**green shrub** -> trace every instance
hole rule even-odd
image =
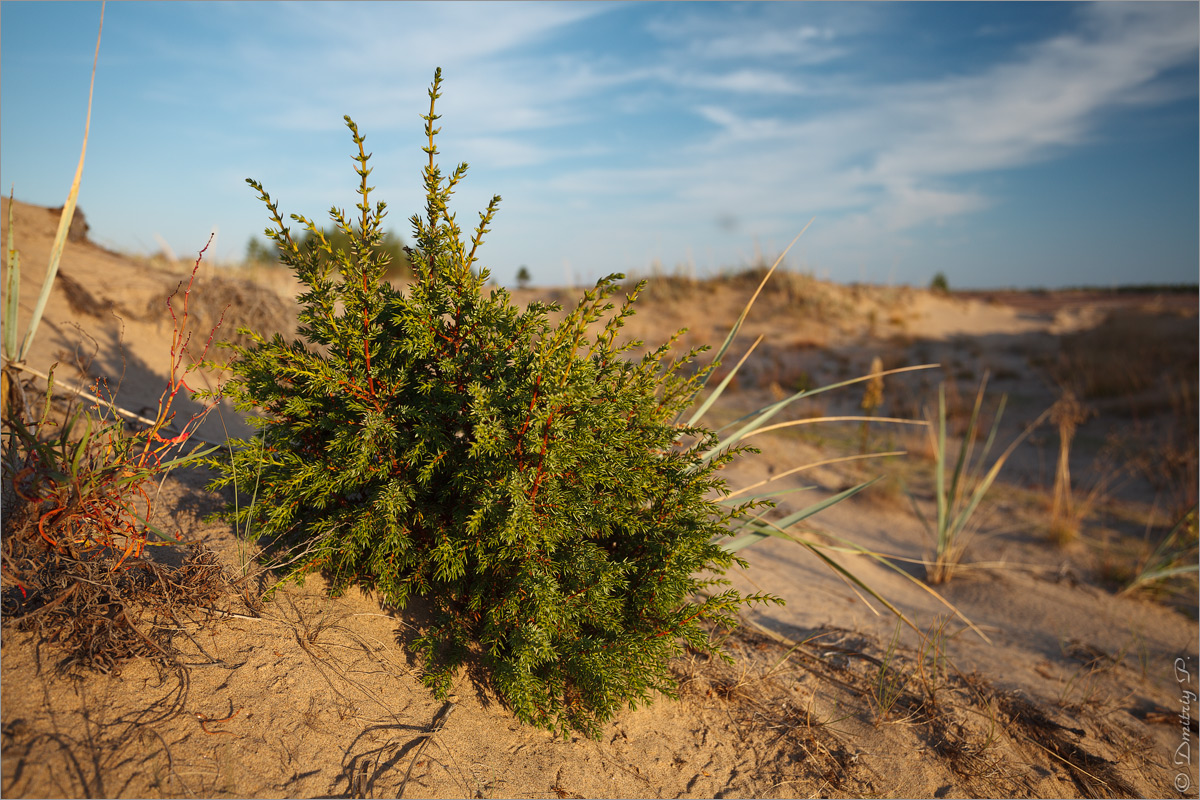
[[[472,663],[521,720],[564,734],[574,727],[591,735],[620,708],[648,702],[653,691],[672,692],[674,684],[666,662],[684,646],[713,651],[701,622],[731,623],[742,604],[775,598],[740,596],[719,576],[739,559],[721,546],[731,521],[759,502],[737,505],[708,499],[724,487],[716,473],[740,448],[713,453],[718,439],[704,428],[678,426],[673,422],[694,399],[702,376],[681,377],[696,351],[668,362],[669,342],[636,361],[625,356],[636,343],[617,346],[615,336],[633,310],[636,289],[614,314],[608,301],[622,275],[607,276],[555,327],[544,303],[518,309],[503,288],[483,293],[489,274],[472,266],[500,199],[494,196],[468,244],[446,206],[467,165],[444,177],[435,163],[435,105],[442,75],[438,69],[429,95],[425,217],[413,216],[415,282],[403,292],[382,281],[387,260],[378,247],[386,204],[369,205],[368,158],[354,121],[345,117],[356,145],[361,199],[357,226],[336,208],[329,213],[349,245],[340,251],[308,218],[291,216],[308,231],[307,240],[292,235],[266,191],[252,179],[275,224],[267,233],[304,285],[299,341],[253,336],[254,346],[237,347],[228,391],[241,409],[262,412],[255,440],[238,442],[212,488],[232,485],[255,502],[226,512],[243,529],[268,538],[293,579],[322,569],[336,593],[354,584],[375,589],[386,602],[402,609],[415,597],[425,598],[432,618],[415,643],[426,684],[445,698],[457,667]]]
[[[948,294],[950,290],[947,278],[943,272],[939,272],[935,274],[930,283],[930,291],[942,294]]]

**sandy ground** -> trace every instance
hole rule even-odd
[[[744,552],[751,568],[730,575],[740,589],[778,593],[787,605],[753,612],[728,640],[731,666],[689,653],[671,665],[681,681],[680,697],[619,715],[598,740],[558,738],[520,725],[489,692],[462,675],[449,704],[436,701],[418,682],[404,646],[412,620],[358,591],[330,600],[319,577],[281,591],[256,610],[232,598],[178,630],[179,666],[163,668],[141,658],[107,674],[60,674],[58,647],[4,619],[0,673],[0,788],[5,796],[353,797],[1082,796],[1196,796],[1198,638],[1195,582],[1173,592],[1118,594],[1112,579],[1166,532],[1169,510],[1195,499],[1195,447],[1184,448],[1182,478],[1160,467],[1180,435],[1172,416],[1179,398],[1132,379],[1118,391],[1091,393],[1094,414],[1077,431],[1071,464],[1080,496],[1093,489],[1094,507],[1078,537],[1060,546],[1048,541],[1048,499],[1059,443],[1052,425],[1038,430],[1018,452],[991,496],[960,570],[937,590],[956,615],[920,582],[930,541],[902,488],[931,514],[932,478],[922,430],[874,424],[867,433],[870,450],[908,449],[907,457],[818,467],[779,480],[776,487],[810,486],[779,505],[779,515],[881,473],[886,481],[816,517],[806,535],[827,544],[839,536],[895,558],[896,571],[867,558],[832,552],[928,633],[917,636],[794,543],[771,540]],[[961,406],[986,369],[1011,402],[1001,436],[1010,438],[1054,401],[1058,366],[1098,358],[1095,375],[1161,368],[1149,354],[1118,364],[1118,347],[1102,337],[1126,313],[1154,351],[1189,367],[1195,399],[1196,297],[1122,300],[1055,294],[1027,304],[980,296],[964,300],[904,288],[844,287],[783,274],[763,296],[737,347],[766,336],[711,420],[719,425],[793,390],[865,374],[876,356],[888,367],[938,362],[941,369],[888,378],[882,414],[920,418],[944,376]],[[108,376],[126,409],[152,412],[168,376],[171,325],[163,302],[187,271],[104,251],[84,239],[67,243],[61,274],[27,364],[73,384]],[[719,343],[757,282],[744,274],[721,282],[655,281],[628,331],[653,343],[690,324],[684,344]],[[729,487],[741,489],[800,465],[860,452],[861,428],[856,424],[808,424],[754,439],[761,450],[727,469]],[[252,554],[227,525],[204,520],[226,500],[205,491],[206,475],[191,471],[175,473],[162,487],[159,522],[212,549],[233,579],[254,571]],[[289,282],[277,275],[233,276],[202,266],[191,309],[209,326],[229,302],[226,324],[290,325]],[[21,331],[39,289],[56,215],[17,203],[15,227],[22,258]],[[784,418],[856,413],[863,391],[859,385],[804,402]],[[246,430],[229,409],[210,416],[201,434],[214,440]],[[524,301],[570,293],[529,289],[516,293]]]

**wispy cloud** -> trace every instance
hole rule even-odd
[[[754,236],[785,241],[813,214],[820,218],[804,240],[813,252],[871,258],[926,235],[941,222],[947,237],[1004,208],[1019,171],[1103,146],[1132,108],[1160,114],[1164,104],[1196,93],[1197,11],[1195,3],[978,4],[860,3],[228,3],[112,5],[98,80],[98,116],[88,170],[124,177],[111,184],[143,187],[160,178],[217,193],[184,192],[178,208],[146,208],[140,196],[88,201],[97,226],[126,213],[126,226],[167,231],[167,213],[182,217],[179,228],[220,213],[224,240],[233,242],[261,228],[247,194],[239,178],[250,173],[309,212],[354,199],[331,191],[351,184],[342,114],[354,116],[374,152],[380,193],[404,217],[421,201],[413,183],[433,68],[445,68],[441,149],[445,164],[470,161],[473,174],[458,198],[467,208],[496,192],[505,196],[504,223],[490,239],[502,261],[565,260],[597,273],[693,246],[719,263]],[[39,4],[15,4],[11,19],[30,18],[20,35],[5,25],[5,120],[42,116],[42,98],[9,90],[19,75],[37,76],[69,55],[58,42],[32,43],[44,15]],[[5,169],[26,183],[46,180],[24,163],[78,156],[77,132],[50,156],[45,136],[24,136],[5,124]],[[115,191],[85,181],[85,192]]]
[[[1195,10],[1184,5],[1151,7],[1103,4],[1080,8],[1080,29],[1033,44],[1009,60],[972,74],[952,73],[930,79],[861,87],[852,106],[810,117],[796,108],[758,114],[732,103],[696,105],[694,112],[717,129],[687,151],[741,155],[721,159],[721,170],[752,177],[756,186],[817,180],[832,201],[869,202],[868,208],[853,209],[843,226],[856,234],[868,223],[884,231],[901,230],[987,208],[990,200],[973,189],[954,188],[954,182],[985,172],[1032,164],[1093,138],[1102,115],[1123,104],[1136,103],[1149,82],[1167,70],[1196,57]],[[779,202],[780,196],[766,191],[756,204],[749,192],[736,195],[736,201],[761,207]],[[696,169],[702,183],[727,184],[703,165]]]
[[[833,27],[779,17],[779,9],[753,8],[753,13],[712,15],[694,12],[657,18],[648,23],[647,30],[665,43],[677,45],[688,56],[707,60],[764,60],[783,61],[791,65],[820,64],[845,56],[847,51],[837,41],[837,33]]]
[[[259,97],[260,123],[288,130],[332,130],[341,126],[340,114],[330,114],[330,109],[370,109],[376,124],[393,128],[410,125],[416,110],[428,105],[425,89],[435,67],[444,67],[448,82],[454,89],[441,104],[447,113],[466,112],[472,126],[493,133],[538,130],[571,122],[561,103],[591,88],[587,75],[549,71],[554,80],[529,81],[522,63],[558,30],[606,12],[605,5],[592,3],[539,4],[519,3],[299,3],[263,4],[255,20],[245,20],[246,29],[228,45],[229,59],[238,65],[247,83],[240,89],[246,106]],[[269,25],[278,28],[270,38],[253,32]],[[244,11],[232,7],[229,12],[244,16]]]
[[[742,68],[723,72],[702,73],[691,70],[680,72],[663,70],[658,73],[659,77],[666,82],[696,90],[764,95],[799,95],[811,93],[812,89],[806,82],[778,71],[763,69]]]
[[[819,239],[832,248],[858,249],[924,226],[980,213],[996,202],[972,179],[987,173],[1036,163],[1094,139],[1106,112],[1144,100],[1155,79],[1196,54],[1195,9],[1185,4],[1102,4],[1077,7],[1072,27],[1028,43],[995,62],[948,65],[929,76],[896,79],[886,71],[865,73],[889,9],[838,4],[721,6],[718,13],[692,6],[629,7],[599,4],[295,4],[264,8],[288,33],[267,42],[248,35],[233,45],[247,72],[287,86],[276,101],[258,104],[259,122],[279,131],[333,131],[347,110],[377,136],[416,128],[432,66],[446,67],[448,93],[438,106],[449,124],[441,148],[454,160],[462,152],[479,170],[510,170],[500,190],[539,212],[569,239],[567,215],[589,211],[592,221],[624,227],[651,221],[661,229],[689,220],[740,219],[743,231],[780,236],[815,212],[823,215]],[[638,19],[653,46],[596,47],[583,32],[609,13]],[[312,68],[293,55],[312,47]],[[574,30],[578,48],[562,43]],[[262,83],[243,90],[262,96]]]

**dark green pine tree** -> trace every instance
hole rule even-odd
[[[335,592],[360,584],[401,610],[412,598],[423,597],[432,614],[415,645],[427,685],[444,698],[457,669],[470,660],[520,720],[565,734],[573,728],[594,736],[613,714],[675,688],[667,663],[684,645],[712,652],[703,621],[731,625],[742,604],[774,598],[740,596],[720,575],[738,559],[718,546],[729,520],[748,509],[723,507],[710,498],[724,489],[715,472],[737,452],[704,462],[699,455],[717,443],[711,431],[672,424],[695,396],[702,375],[682,377],[698,350],[668,361],[670,342],[636,360],[615,337],[633,308],[637,289],[617,309],[608,301],[622,275],[606,277],[557,326],[549,323],[550,306],[534,303],[521,311],[502,288],[484,293],[489,274],[472,266],[501,198],[494,197],[467,243],[447,205],[467,166],[444,177],[435,162],[435,106],[442,77],[438,69],[429,93],[425,215],[412,217],[414,283],[402,292],[384,282],[388,256],[379,246],[385,203],[369,206],[368,155],[350,117],[360,180],[357,226],[335,207],[329,215],[349,246],[334,249],[311,220],[291,215],[309,233],[300,246],[264,189],[251,179],[275,224],[267,233],[304,285],[298,341],[252,333],[253,346],[237,347],[227,391],[239,408],[257,413],[257,436],[234,444],[232,460],[212,462],[222,472],[213,489],[235,484],[240,497],[255,501],[226,511],[240,528],[273,541],[271,552],[295,579],[321,569]]]

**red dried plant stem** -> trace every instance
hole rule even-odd
[[[179,287],[167,298],[166,305],[173,322],[172,339],[170,349],[170,373],[167,385],[160,396],[155,421],[146,438],[141,455],[136,462],[137,468],[145,468],[148,462],[157,466],[168,447],[186,442],[194,433],[202,420],[216,404],[216,400],[207,403],[183,425],[179,434],[165,439],[159,432],[174,420],[173,403],[180,389],[192,390],[185,381],[186,367],[180,375],[184,357],[188,352],[192,334],[186,330],[190,314],[190,295],[204,254],[211,244],[214,235],[210,235],[209,239],[198,254],[184,291],[182,310],[177,314],[172,300],[178,292]],[[206,356],[228,309],[227,305],[217,322],[210,331],[200,356],[201,361]],[[163,447],[153,447],[154,442],[160,443]]]
[[[365,365],[370,393],[373,398],[376,393],[372,370],[370,354],[370,318],[367,307],[367,300],[370,290],[368,278],[365,268],[361,275],[363,298],[363,325],[364,337],[363,348]]]
[[[59,546],[58,543],[47,533],[44,527],[47,520],[66,509],[61,505],[56,508],[50,510],[45,513],[39,518],[38,527],[39,535],[49,544],[57,550]]]
[[[180,389],[189,389],[181,372],[191,337],[186,329],[190,314],[190,294],[203,255],[211,242],[211,238],[197,259],[184,294],[182,308],[178,313],[173,301],[180,287],[166,300],[173,324],[170,352],[171,360],[168,384],[160,395],[157,417],[141,443],[141,450],[135,458],[124,448],[125,441],[119,430],[111,428],[99,432],[89,445],[87,470],[93,469],[91,462],[98,459],[103,462],[94,484],[86,487],[54,480],[44,475],[44,484],[34,489],[32,499],[20,488],[21,478],[37,473],[37,467],[27,467],[19,473],[15,482],[18,494],[31,502],[53,504],[38,518],[38,533],[47,544],[58,550],[68,543],[88,549],[101,548],[122,551],[113,569],[120,568],[130,556],[140,557],[144,551],[153,504],[145,486],[169,449],[190,437],[202,418],[217,402],[210,403],[192,417],[177,436],[166,438],[159,433],[172,420],[171,406]],[[113,399],[97,379],[96,398],[109,397],[100,405],[112,405]],[[204,350],[206,355],[221,321],[210,332]],[[144,516],[136,509],[144,504]]]
[[[532,416],[534,407],[539,396],[541,379],[540,373],[535,379],[534,390],[527,411],[527,415],[524,423],[517,435],[517,452],[518,460],[523,467],[524,452],[523,443],[524,436],[532,422]]]
[[[364,308],[364,338],[363,347],[365,363],[368,381],[368,387],[371,395],[374,396],[376,392],[371,366],[371,362],[369,348],[369,341],[370,331],[369,318]]]
[[[550,435],[552,423],[556,413],[561,409],[555,406],[551,411],[545,424],[542,445],[539,454],[539,461],[538,468],[530,498],[531,502],[535,499],[538,492],[545,473],[545,468],[544,461]]]

